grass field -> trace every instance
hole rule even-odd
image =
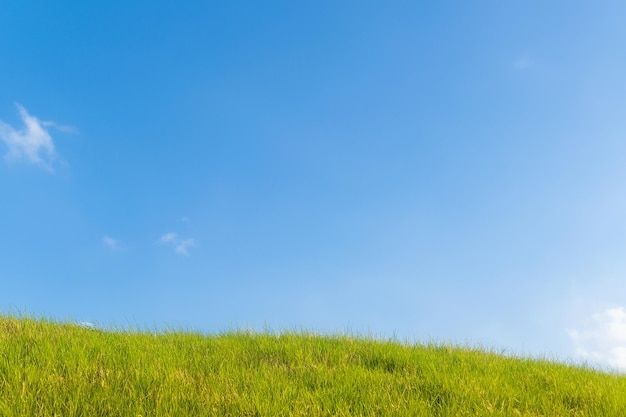
[[[93,330],[49,320],[0,315],[0,416],[7,416],[358,416],[626,416],[626,377],[585,368],[529,359],[512,358],[474,349],[436,345],[412,345],[343,336],[321,336],[302,332],[278,334],[234,332],[211,336],[182,332],[161,333]]]

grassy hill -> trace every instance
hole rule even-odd
[[[509,358],[492,353],[463,348],[432,345],[408,345],[340,336],[322,336],[304,333],[275,335],[238,332],[210,336],[181,332],[159,334],[93,330],[47,320],[0,316],[0,416],[276,416],[626,416],[626,377],[545,361]]]

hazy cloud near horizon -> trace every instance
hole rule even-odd
[[[623,307],[613,307],[606,309],[600,313],[595,313],[582,329],[569,330],[568,335],[575,345],[575,353],[577,357],[590,362],[603,364],[621,371],[626,371],[626,309]]]

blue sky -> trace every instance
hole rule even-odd
[[[0,277],[0,308],[109,326],[179,327],[214,332],[240,327],[364,333],[422,341],[468,342],[511,352],[580,360],[626,369],[626,138],[626,52],[626,6],[622,2],[540,1],[422,2],[197,2],[127,1],[93,2],[4,1],[0,7]]]

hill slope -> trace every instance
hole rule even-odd
[[[99,331],[43,320],[0,316],[0,416],[383,416],[626,416],[626,377],[542,361],[508,358],[487,352],[442,346],[407,345],[339,336],[320,336],[303,333],[274,335],[239,332],[210,336],[180,332],[161,334]]]

